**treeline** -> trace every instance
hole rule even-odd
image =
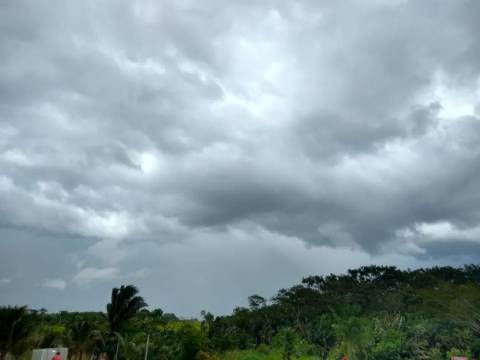
[[[104,354],[110,359],[143,359],[148,339],[148,359],[183,360],[205,360],[222,359],[235,360],[340,359],[345,355],[351,360],[448,359],[452,356],[466,356],[470,359],[480,359],[480,266],[470,265],[462,268],[444,267],[403,271],[394,267],[380,266],[369,266],[349,271],[344,275],[309,276],[293,287],[281,290],[271,299],[257,295],[249,296],[249,307],[236,307],[230,316],[217,316],[205,311],[199,321],[184,321],[159,309],[149,311],[133,285],[112,290],[112,296],[105,313],[85,313],[63,312],[56,314],[21,307],[0,308],[0,354],[26,359],[31,356],[29,350],[35,347],[54,347],[62,345],[69,347],[71,357],[77,360],[97,358]]]
[[[326,359],[339,359],[345,354],[351,359],[445,359],[452,354],[473,356],[478,359],[480,354],[480,267],[471,265],[463,268],[439,267],[409,271],[402,271],[394,267],[370,266],[348,271],[346,275],[311,276],[303,279],[301,283],[288,289],[282,289],[269,301],[255,294],[249,298],[249,308],[237,308],[231,316],[213,318],[208,315],[208,336],[214,348],[223,351],[230,349],[269,346],[280,332],[291,332],[305,352]]]

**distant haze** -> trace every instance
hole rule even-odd
[[[218,1],[64,1],[5,0],[0,2],[0,304],[22,304],[52,310],[103,310],[112,286],[134,283],[151,306],[186,316],[197,315],[203,309],[219,314],[228,313],[254,292],[266,297],[310,274],[325,274],[372,263],[396,265],[402,268],[480,262],[480,2],[472,0]]]

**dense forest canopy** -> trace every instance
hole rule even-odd
[[[314,359],[341,359],[344,355],[351,359],[389,360],[394,359],[446,359],[452,356],[466,356],[470,359],[480,358],[480,266],[470,265],[461,268],[445,267],[411,270],[402,270],[389,266],[367,266],[352,270],[343,275],[307,276],[297,285],[281,290],[270,299],[254,294],[248,298],[249,307],[236,307],[230,315],[220,317],[203,310],[199,320],[182,320],[159,309],[148,310],[146,303],[134,286],[128,285],[113,289],[110,301],[106,307],[106,312],[71,312],[49,313],[44,309],[37,310],[19,306],[0,308],[0,351],[4,360],[7,356],[29,359],[33,348],[67,346],[72,359],[79,360],[106,356],[111,359],[139,359],[144,358],[148,339],[148,359],[183,360],[206,360],[217,359],[248,360],[305,358]]]

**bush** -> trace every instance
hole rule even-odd
[[[401,344],[399,339],[393,339],[391,340],[383,340],[376,344],[372,350],[372,356],[371,354],[373,360],[397,360],[401,359]]]
[[[451,350],[447,352],[447,358],[449,359],[454,356],[463,357],[461,356],[466,357],[470,359],[472,358],[472,356],[469,351],[456,348],[452,348]]]
[[[201,350],[199,350],[196,355],[195,358],[195,360],[217,360],[217,358],[214,354]]]

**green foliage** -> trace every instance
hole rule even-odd
[[[470,347],[470,350],[472,355],[472,359],[479,359],[480,357],[480,340],[479,338],[475,338],[477,339],[474,339]]]
[[[289,328],[281,330],[275,337],[273,344],[280,350],[283,360],[290,360],[294,357],[298,355],[297,350],[299,339],[295,331]]]
[[[67,342],[67,338],[66,327],[64,324],[55,324],[51,325],[44,325],[42,329],[42,335],[36,345],[39,348],[45,348],[61,346]]]
[[[179,360],[195,360],[196,357],[199,351],[203,351],[207,350],[207,345],[208,341],[204,334],[189,323],[185,323],[177,332],[176,335],[178,338],[180,343]]]
[[[340,342],[340,348],[344,354],[348,356],[349,359],[354,360],[358,360],[366,358],[374,341],[374,329],[372,321],[370,319],[354,317],[349,318],[339,322],[335,327],[336,335]]]
[[[0,307],[0,353],[3,359],[7,358],[7,354],[17,356],[24,352],[28,346],[33,332],[33,318],[25,306],[20,307]]]
[[[217,360],[217,357],[213,354],[206,351],[200,350],[196,353],[195,360]]]
[[[133,285],[123,285],[119,288],[113,288],[111,296],[111,302],[107,306],[107,319],[112,333],[120,331],[127,321],[135,315],[142,309],[146,307],[147,305],[142,297],[137,295],[139,290]]]
[[[462,268],[440,267],[404,271],[388,266],[367,266],[352,270],[343,275],[310,276],[303,279],[300,284],[279,291],[271,300],[255,294],[248,298],[249,307],[238,307],[228,316],[216,316],[208,312],[201,312],[201,320],[182,320],[159,309],[149,311],[135,286],[124,286],[113,289],[111,301],[107,306],[107,314],[66,312],[51,314],[43,310],[29,311],[25,308],[0,308],[0,351],[4,354],[8,352],[19,359],[29,358],[27,350],[35,346],[54,346],[62,344],[69,347],[76,360],[87,359],[93,354],[104,352],[113,360],[118,345],[118,360],[142,359],[145,353],[147,336],[149,336],[148,360],[337,360],[347,355],[350,360],[380,360],[419,359],[444,360],[453,355],[463,355],[473,359],[480,358],[480,266],[469,265]]]
[[[388,339],[383,339],[376,343],[371,349],[370,356],[372,360],[394,360],[401,359],[401,342],[400,338],[392,338]]]
[[[470,359],[472,358],[472,355],[469,350],[455,348],[451,348],[447,353],[447,358],[449,359],[452,357],[466,357]]]
[[[106,318],[108,322],[110,330],[105,343],[105,351],[110,359],[118,358],[118,351],[120,347],[120,342],[124,343],[121,333],[128,321],[134,317],[139,311],[147,306],[147,305],[142,297],[137,295],[139,290],[133,285],[122,285],[121,287],[112,289],[111,298],[111,302],[106,305]]]
[[[435,347],[428,349],[428,350],[425,354],[427,359],[436,360],[445,360],[445,356],[444,355],[439,347]]]
[[[268,306],[257,294],[249,298],[250,308],[237,308],[231,316],[218,317],[210,323],[208,334],[212,344],[217,350],[240,349],[270,345],[281,329],[291,328],[309,348],[308,352],[322,359],[337,358],[349,354],[351,359],[413,359],[440,356],[444,359],[450,349],[455,348],[467,351],[474,346],[480,323],[480,270],[478,266],[469,265],[459,269],[448,267],[402,271],[392,267],[370,266],[348,271],[346,275],[311,276],[303,279],[301,284],[287,289],[281,289]]]
[[[68,331],[68,341],[71,353],[76,359],[81,360],[83,359],[84,355],[100,352],[104,346],[104,340],[100,331],[96,329],[95,324],[86,319],[79,318],[74,320],[70,325]]]

